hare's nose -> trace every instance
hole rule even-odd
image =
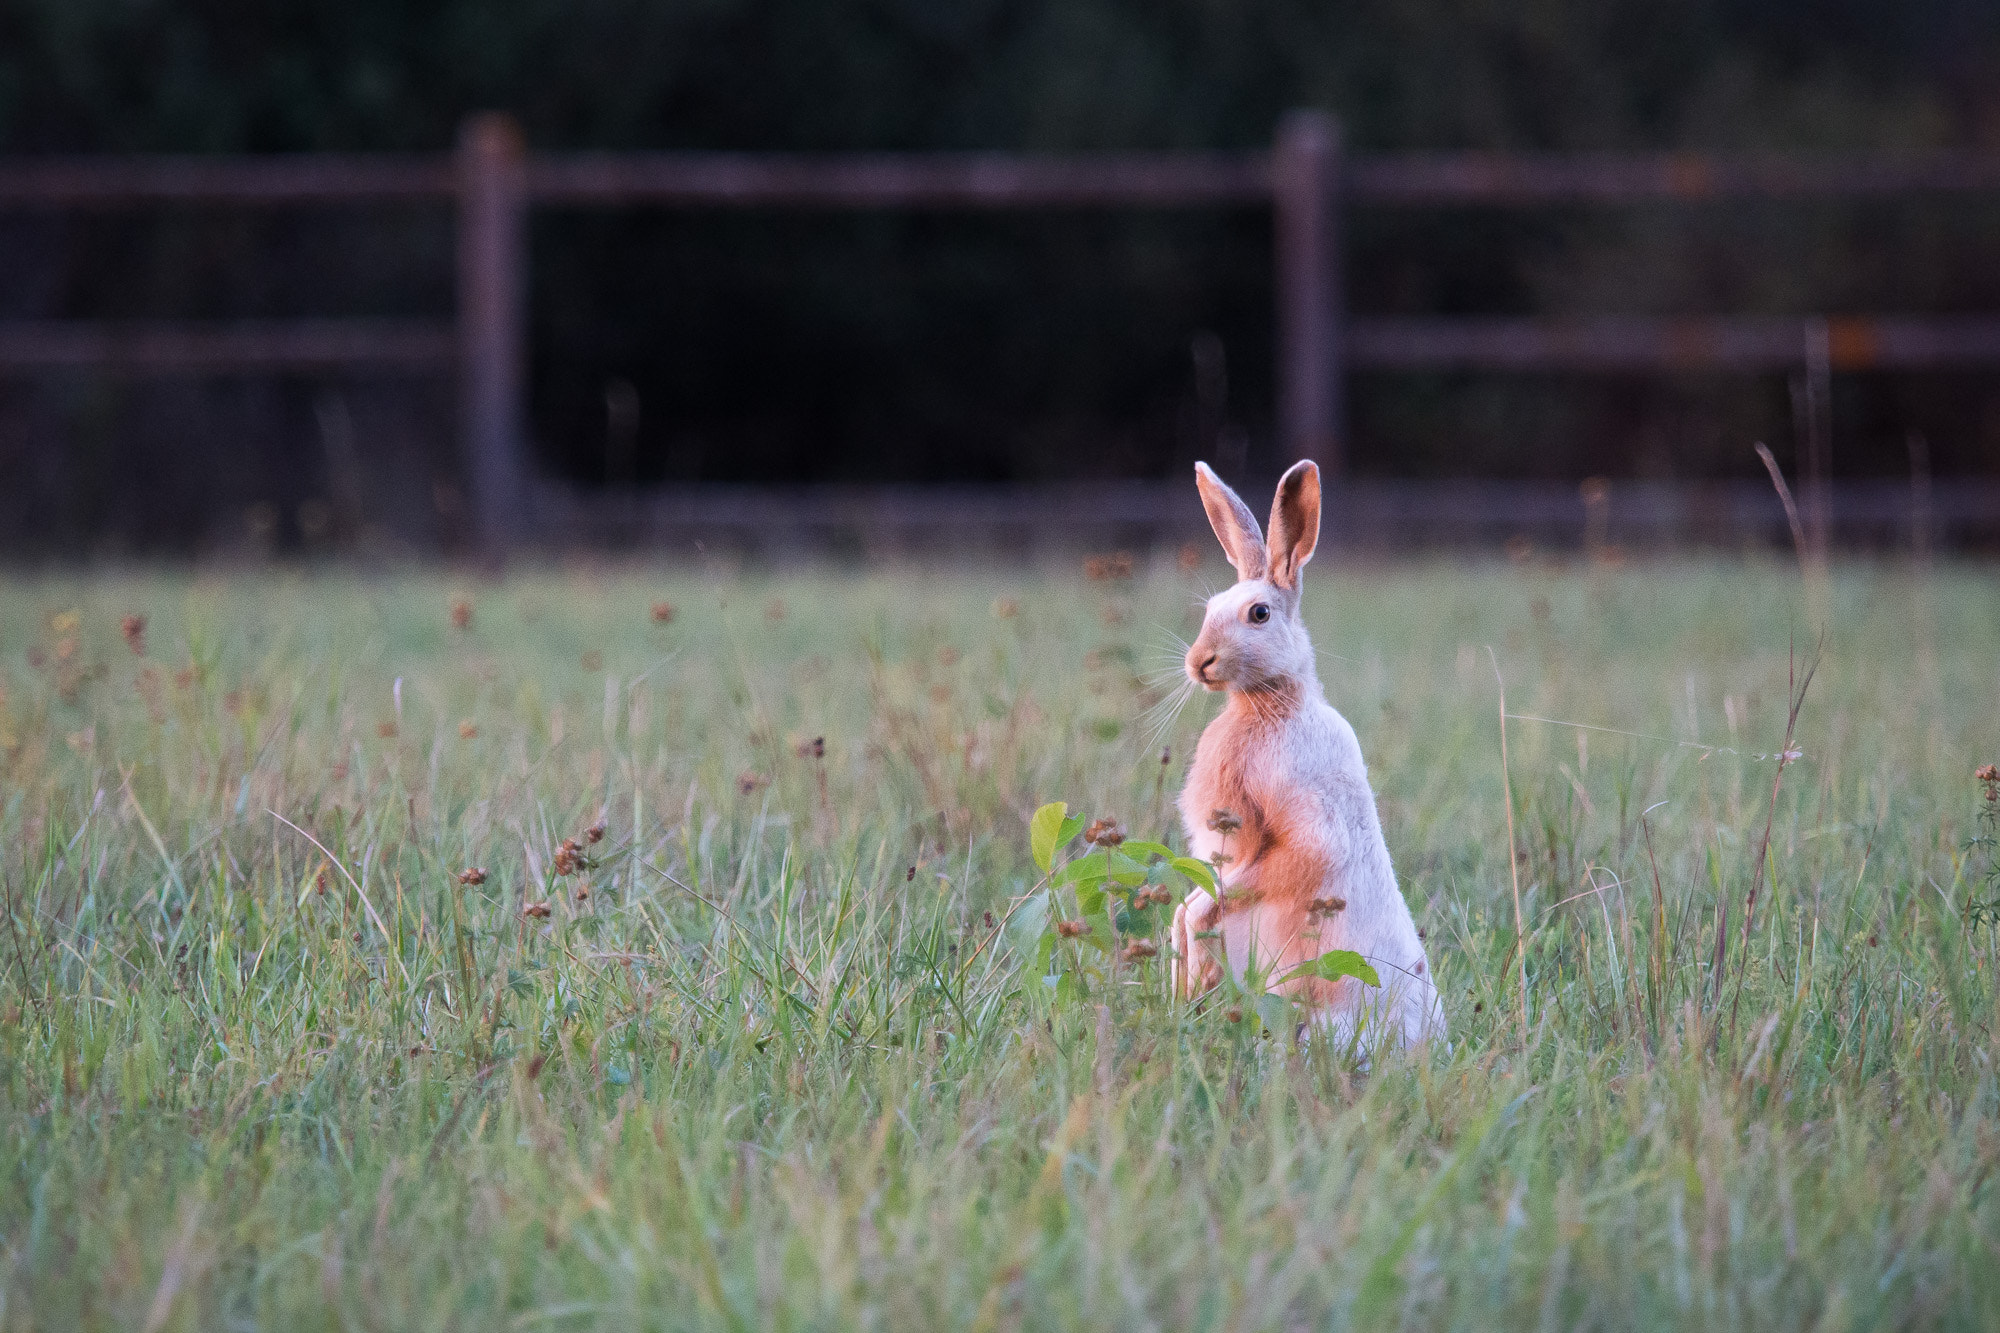
[[[1197,674],[1204,678],[1208,676],[1210,670],[1216,663],[1218,659],[1218,654],[1210,653],[1196,666]]]

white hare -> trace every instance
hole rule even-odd
[[[1195,467],[1207,516],[1241,580],[1208,600],[1202,629],[1185,659],[1190,679],[1211,691],[1228,691],[1225,707],[1204,731],[1178,805],[1193,852],[1218,865],[1218,895],[1195,888],[1175,913],[1172,934],[1175,990],[1190,998],[1220,983],[1225,964],[1240,979],[1252,964],[1267,978],[1278,977],[1332,949],[1355,950],[1377,970],[1379,990],[1353,978],[1295,977],[1274,987],[1307,1004],[1338,1041],[1365,1051],[1380,1043],[1407,1044],[1445,1035],[1443,1013],[1422,943],[1397,884],[1355,732],[1325,698],[1300,609],[1300,576],[1318,540],[1322,489],[1316,465],[1302,460],[1280,479],[1271,515],[1268,547],[1253,514],[1205,463]]]

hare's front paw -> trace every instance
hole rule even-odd
[[[1218,929],[1220,924],[1220,913],[1215,899],[1203,889],[1195,888],[1175,909],[1170,940],[1174,951],[1173,976],[1175,993],[1182,998],[1194,998],[1219,984],[1222,978],[1221,969],[1208,940],[1201,937]]]

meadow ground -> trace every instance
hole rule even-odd
[[[1042,910],[1026,821],[1050,799],[1156,838],[1210,699],[1147,731],[1199,588],[1169,560],[1120,582],[1061,570],[760,574],[559,570],[488,582],[441,573],[17,576],[0,585],[0,1328],[664,1328],[1987,1327],[2000,1324],[1995,910],[1975,766],[2000,759],[2000,580],[1991,567],[1844,566],[1812,604],[1787,564],[1315,566],[1306,596],[1329,695],[1362,737],[1395,860],[1446,998],[1452,1043],[1356,1072],[1338,1051],[1265,1034],[1255,1003],[1174,1004],[1154,959],[1052,934],[1075,893]],[[1775,800],[1792,664],[1813,656],[1813,604],[1830,623]],[[1510,868],[1495,672],[1505,676],[1515,855]],[[1163,936],[1159,906],[1119,914],[1128,940]]]

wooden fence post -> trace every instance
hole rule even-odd
[[[458,304],[462,431],[478,542],[490,555],[504,550],[520,535],[526,497],[523,416],[525,365],[525,196],[522,136],[514,121],[503,113],[483,113],[464,121],[459,139]]]
[[[1297,458],[1313,458],[1329,477],[1340,474],[1344,426],[1344,358],[1342,354],[1342,298],[1337,224],[1342,152],[1340,125],[1330,114],[1297,109],[1280,120],[1273,158],[1273,190],[1277,324],[1277,425],[1283,452],[1280,467]]]

